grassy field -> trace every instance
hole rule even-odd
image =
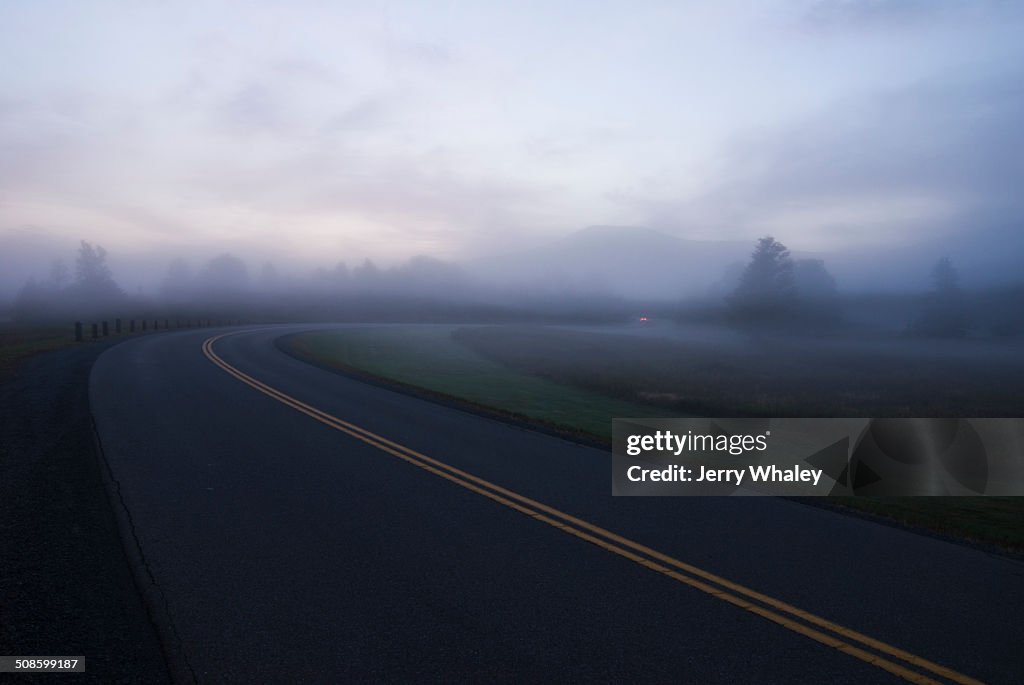
[[[421,325],[346,329],[338,331],[308,333],[290,338],[285,343],[294,354],[328,367],[352,368],[396,382],[424,389],[514,416],[603,440],[610,440],[612,417],[658,416],[663,411],[651,405],[606,397],[585,389],[576,388],[507,368],[478,354],[468,347],[454,342],[452,326]]]
[[[65,327],[35,327],[5,323],[0,325],[0,383],[13,376],[17,364],[34,354],[73,344],[73,332]]]
[[[502,366],[610,397],[659,405],[667,415],[796,417],[867,416],[1024,416],[1024,348],[1019,344],[962,341],[932,342],[910,339],[867,340],[779,337],[746,338],[724,332],[721,338],[692,336],[656,337],[541,327],[465,327],[454,332],[454,339]]]
[[[989,357],[970,344],[919,350],[904,342],[863,345],[829,342],[715,340],[707,337],[685,340],[636,335],[616,335],[554,328],[507,326],[400,326],[313,333],[292,337],[288,343],[296,355],[330,367],[349,368],[607,440],[611,418],[690,414],[806,416],[837,415],[1022,415],[1022,364],[1012,351],[997,347]],[[849,497],[828,499],[829,504],[886,518],[915,527],[1024,553],[1024,498],[1004,497],[974,498],[917,497],[887,498]]]

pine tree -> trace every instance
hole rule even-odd
[[[730,299],[730,304],[735,313],[748,322],[765,322],[780,319],[790,312],[796,303],[797,296],[793,261],[787,247],[769,235],[759,240],[750,260],[741,277],[740,282]]]

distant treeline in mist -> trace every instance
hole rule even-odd
[[[877,328],[903,329],[904,333],[929,337],[955,338],[971,336],[1014,336],[1024,332],[1024,285],[967,292],[962,288],[957,270],[949,256],[940,258],[927,275],[928,290],[924,293],[865,296],[841,296],[835,281],[821,259],[793,260],[787,247],[769,235],[758,241],[749,261],[728,289],[721,315],[732,324],[745,327],[782,329]]]
[[[82,240],[71,266],[63,259],[54,260],[46,277],[30,279],[19,291],[11,307],[11,318],[26,322],[62,322],[117,317],[204,317],[275,321],[483,321],[636,322],[644,319],[714,323],[748,330],[824,334],[834,331],[883,331],[930,337],[1012,337],[1024,334],[1024,284],[979,290],[964,289],[952,258],[944,257],[922,275],[920,291],[871,295],[843,293],[822,259],[794,258],[786,246],[768,235],[758,240],[747,262],[730,265],[702,297],[669,291],[646,299],[626,298],[598,290],[517,287],[491,282],[452,263],[420,256],[392,268],[379,268],[370,259],[350,268],[343,262],[299,276],[282,273],[269,261],[254,269],[239,257],[225,252],[197,265],[176,258],[168,264],[156,294],[127,294],[112,275],[104,248]]]
[[[11,307],[11,317],[18,322],[62,322],[103,318],[224,318],[257,321],[519,321],[528,320],[621,321],[633,315],[634,305],[618,298],[569,292],[554,301],[547,297],[503,291],[471,277],[456,265],[422,255],[392,268],[379,268],[369,259],[350,269],[343,261],[330,268],[318,268],[303,277],[281,274],[269,261],[253,272],[242,259],[229,253],[219,254],[197,267],[182,259],[171,260],[155,295],[129,294],[116,282],[107,263],[106,249],[82,240],[72,268],[63,259],[54,260],[46,278],[30,278],[18,292]]]

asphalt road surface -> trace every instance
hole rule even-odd
[[[612,498],[608,453],[348,378],[295,360],[274,347],[275,338],[304,327],[170,332],[127,341],[104,352],[91,371],[90,400],[106,461],[123,505],[120,515],[150,607],[161,616],[160,629],[177,680],[204,682],[294,682],[441,681],[841,683],[1024,682],[1024,563],[792,501],[763,498]]]

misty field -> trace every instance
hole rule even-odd
[[[598,436],[607,436],[612,417],[661,415],[815,417],[842,416],[988,416],[1024,416],[1024,356],[1019,343],[984,341],[931,341],[909,338],[876,339],[769,337],[751,337],[729,331],[619,327],[584,328],[502,325],[489,326],[399,325],[310,333],[291,338],[289,345],[296,353],[324,364],[350,368]]]
[[[605,441],[610,438],[611,418],[673,415],[778,416],[1020,416],[1024,407],[1024,362],[1018,346],[977,341],[933,342],[896,338],[884,340],[757,338],[706,328],[606,327],[591,329],[532,326],[446,326],[402,325],[317,332],[288,337],[284,345],[296,356],[331,368],[359,371]],[[1024,497],[919,497],[885,498],[832,498],[828,502],[932,531],[1018,551],[1024,550]]]
[[[932,341],[910,338],[866,339],[745,336],[725,331],[720,335],[687,335],[685,327],[667,337],[558,328],[552,327],[464,327],[453,332],[453,339],[507,368],[611,397],[661,406],[666,415],[812,417],[845,416],[1024,416],[1024,348],[1018,343],[983,341]]]
[[[590,391],[560,384],[503,366],[478,354],[468,347],[454,342],[455,327],[442,325],[404,325],[346,329],[289,336],[282,343],[291,354],[322,365],[343,370],[353,369],[402,384],[426,390],[515,417],[610,441],[611,429],[610,416],[657,416],[661,410],[655,406],[611,398]]]
[[[67,327],[49,326],[30,326],[18,324],[4,323],[0,325],[0,382],[10,377],[18,363],[35,354],[73,344],[73,333]]]

